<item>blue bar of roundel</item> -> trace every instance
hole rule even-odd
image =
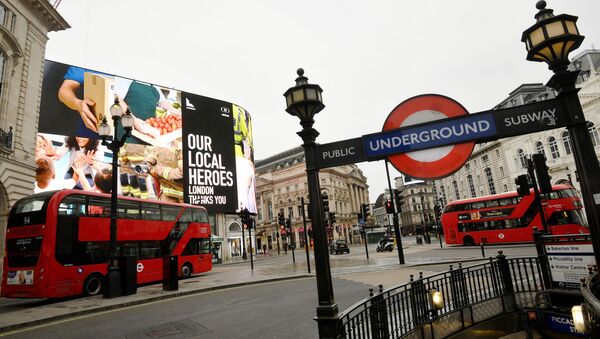
[[[445,119],[412,127],[410,126],[403,128],[370,135],[363,136],[363,143],[366,155],[369,158],[408,152],[425,149],[433,148],[493,137],[497,135],[496,125],[493,116],[491,112],[487,112],[459,118]],[[373,147],[378,145],[380,140],[389,140],[402,141],[403,137],[408,135],[409,142],[413,134],[420,135],[425,132],[431,136],[431,131],[436,130],[440,132],[443,128],[446,133],[450,127],[450,131],[460,131],[460,125],[473,125],[483,128],[474,132],[470,131],[461,135],[452,135],[447,138],[440,137],[439,139],[406,144],[402,142],[390,145],[380,145],[380,147]]]

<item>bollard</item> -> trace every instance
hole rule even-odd
[[[485,258],[485,245],[482,241],[482,243],[480,243],[481,252],[482,256],[482,258]]]
[[[178,290],[178,256],[174,255],[163,256],[163,290],[168,291],[174,291]]]

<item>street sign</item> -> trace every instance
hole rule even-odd
[[[363,150],[361,138],[357,138],[353,139],[350,139],[327,144],[317,145],[316,150],[317,163],[319,168],[331,167],[361,162],[366,161]]]
[[[434,178],[447,176],[460,168],[469,157],[475,145],[475,141],[465,142],[456,138],[458,130],[453,131],[451,126],[439,126],[439,120],[468,115],[467,110],[457,102],[450,98],[435,94],[427,94],[410,98],[398,105],[388,116],[383,127],[383,132],[414,125],[425,124],[414,128],[422,127],[423,129],[412,130],[408,141],[412,144],[420,144],[420,150],[398,154],[391,154],[386,158],[398,171],[416,178]],[[489,132],[492,120],[488,115],[486,126],[478,124],[475,120],[475,127],[479,133]],[[372,154],[372,146],[376,145],[369,142],[374,137],[362,138],[366,154]],[[462,144],[438,147],[438,139],[450,139]],[[429,123],[435,122],[436,129],[428,129]],[[441,137],[442,128],[450,128],[444,130],[443,135],[448,137]],[[397,149],[391,148],[390,151],[396,153]],[[425,142],[427,135],[431,141]],[[466,134],[465,129],[462,134]]]
[[[545,244],[545,250],[548,258],[548,262],[553,283],[553,287],[560,288],[578,288],[581,282],[581,278],[586,278],[589,274],[588,267],[596,264],[595,261],[592,245],[591,243],[572,242],[574,243],[553,243]]]
[[[498,132],[498,138],[502,138],[532,133],[567,126],[567,119],[564,110],[558,99],[547,100],[500,110],[492,111],[494,115]]]
[[[447,176],[460,169],[471,153],[476,143],[487,142],[502,138],[532,133],[567,126],[567,116],[558,98],[504,109],[492,110],[469,114],[464,107],[457,102],[445,96],[434,94],[427,94],[408,99],[396,107],[389,115],[384,124],[382,132],[365,135],[361,137],[316,146],[316,167],[324,168],[387,158],[396,169],[408,176],[421,179],[432,179]]]

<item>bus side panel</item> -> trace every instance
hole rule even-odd
[[[147,259],[137,260],[137,264],[136,268],[137,272],[137,279],[138,285],[153,282],[161,281],[163,278],[163,258],[155,258],[153,259]]]
[[[166,238],[173,226],[173,222],[145,220],[122,219],[117,221],[117,235],[118,241],[125,241],[148,240],[154,239],[158,240]],[[106,218],[82,217],[80,219],[78,241],[110,241],[110,219]]]

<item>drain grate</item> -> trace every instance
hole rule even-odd
[[[187,338],[196,337],[200,335],[205,335],[211,333],[212,331],[205,327],[191,320],[175,322],[170,322],[149,327],[140,330],[124,332],[124,336],[128,339],[163,338]]]

